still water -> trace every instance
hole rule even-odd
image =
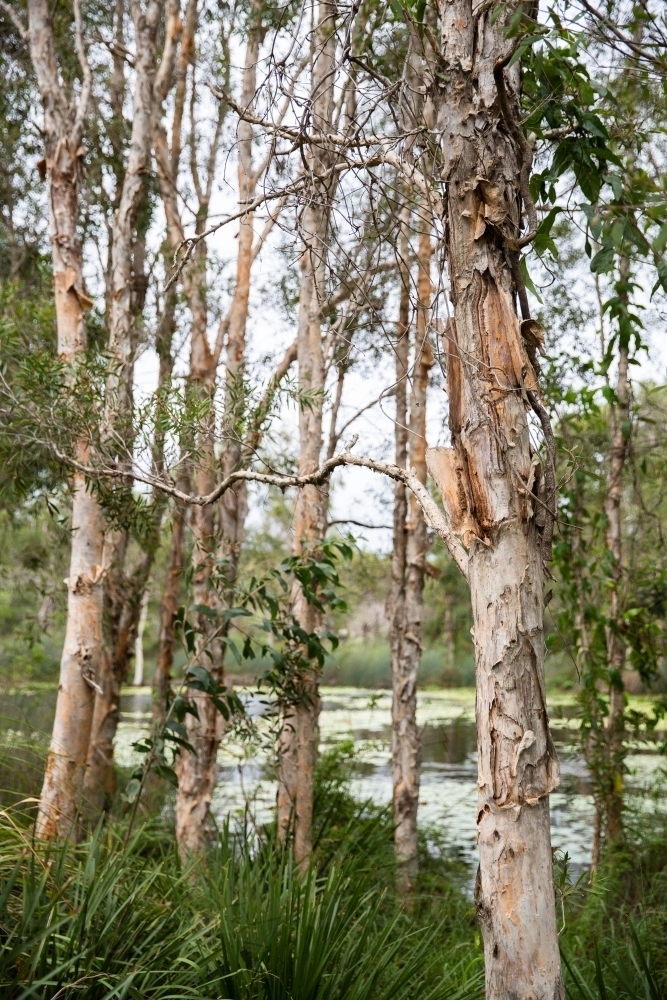
[[[448,847],[472,865],[476,863],[475,826],[476,804],[476,750],[473,689],[431,690],[418,694],[418,720],[422,730],[423,750],[419,821],[443,834]],[[324,750],[346,740],[353,740],[359,769],[352,788],[357,798],[387,805],[391,800],[390,735],[390,693],[356,688],[322,688],[321,745]],[[576,748],[576,718],[572,698],[554,698],[551,707],[552,732],[561,763],[561,789],[551,797],[552,847],[568,853],[574,868],[590,864],[593,808],[586,768]],[[267,774],[267,758],[260,750],[249,754],[243,746],[231,744],[222,747],[218,759],[219,775],[212,807],[218,821],[230,815],[240,818],[247,809],[256,824],[269,820],[275,804],[276,784]],[[148,704],[144,693],[125,697],[119,763],[129,764],[136,759],[130,745],[140,734]],[[628,764],[636,781],[643,781],[664,760],[655,754],[643,752],[630,755]],[[249,699],[249,711],[259,714],[263,709],[257,701]]]
[[[473,689],[423,691],[418,696],[418,720],[422,728],[423,756],[420,802],[420,822],[436,830],[453,852],[475,865],[476,760]],[[338,687],[322,689],[321,740],[323,750],[345,741],[353,741],[357,768],[352,789],[358,798],[386,805],[391,799],[390,742],[390,692]],[[568,853],[575,869],[590,862],[593,809],[586,769],[576,749],[576,716],[571,697],[555,696],[549,699],[553,737],[560,757],[562,781],[560,790],[551,796],[552,846]],[[269,819],[275,803],[276,787],[268,768],[268,753],[227,740],[218,757],[218,780],[212,808],[217,820],[241,818],[245,812],[258,825]],[[21,691],[3,695],[0,713],[0,737],[5,763],[13,758],[14,778],[38,764],[25,758],[25,745],[34,745],[35,757],[42,761],[55,705],[55,691]],[[131,767],[141,759],[131,744],[145,733],[150,721],[150,691],[146,688],[123,693],[116,755],[119,766]],[[632,782],[641,783],[665,762],[648,747],[641,747],[628,758]],[[259,700],[246,694],[246,704],[252,715],[261,716],[265,708]],[[25,792],[35,794],[38,788],[26,787]]]

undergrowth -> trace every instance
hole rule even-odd
[[[371,1000],[464,1000],[481,996],[481,965],[471,906],[463,891],[464,872],[443,860],[439,891],[429,866],[408,907],[395,894],[390,815],[387,810],[356,802],[349,793],[349,751],[344,747],[321,759],[317,779],[314,865],[306,875],[296,872],[289,852],[279,849],[271,826],[257,832],[221,830],[217,844],[197,864],[181,869],[170,832],[155,818],[124,843],[124,824],[110,820],[83,843],[47,847],[35,842],[21,812],[0,814],[0,995],[7,1000],[108,1000],[126,997],[141,1000]],[[450,918],[443,920],[442,899],[450,900]]]
[[[316,776],[313,867],[304,875],[295,870],[290,853],[277,846],[274,827],[223,830],[207,855],[185,869],[179,864],[171,830],[155,815],[125,843],[125,822],[116,816],[97,828],[84,843],[47,846],[34,841],[26,812],[12,809],[0,813],[0,996],[5,1000],[355,1000],[473,1000],[483,995],[482,947],[471,894],[471,873],[429,829],[420,841],[420,873],[410,898],[396,895],[391,810],[354,799],[350,789],[356,766],[351,741],[321,755]],[[562,945],[567,993],[570,1000],[666,1000],[667,989],[667,817],[659,810],[643,810],[628,818],[628,839],[623,848],[605,855],[598,875],[572,886],[565,877],[558,882],[564,897]]]

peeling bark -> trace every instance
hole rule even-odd
[[[524,347],[513,303],[514,285],[508,250],[520,245],[522,178],[525,171],[523,147],[505,121],[496,78],[500,66],[506,102],[515,102],[520,83],[518,65],[504,71],[508,46],[501,17],[486,7],[473,14],[470,0],[440,0],[443,41],[441,83],[431,88],[442,142],[443,177],[447,185],[447,252],[456,321],[446,330],[452,449],[431,454],[429,465],[460,537],[469,549],[468,574],[472,599],[476,664],[476,708],[478,751],[478,841],[480,860],[475,897],[484,941],[487,997],[493,1000],[562,1000],[564,995],[556,926],[549,819],[549,793],[558,785],[558,762],[549,731],[544,689],[543,578],[541,537],[531,485],[540,472],[529,445],[526,391],[540,391]]]
[[[79,810],[93,710],[94,691],[102,643],[102,558],[103,522],[99,505],[87,488],[84,476],[78,473],[73,476],[72,539],[69,574],[66,582],[68,591],[66,632],[61,660],[56,712],[36,824],[36,835],[43,840],[76,836],[76,819]],[[78,108],[71,107],[61,86],[48,7],[44,0],[30,0],[28,7],[28,42],[44,113],[44,159],[38,167],[48,183],[51,244],[59,358],[73,365],[86,349],[85,313],[92,306],[83,277],[82,251],[77,232],[82,158],[85,152],[81,144],[90,91],[89,72],[83,54],[79,23],[77,27],[77,47],[84,71],[84,84]],[[86,442],[77,445],[76,459],[84,465],[90,460]]]
[[[176,808],[176,835],[182,859],[201,852],[211,834],[209,813],[215,779],[215,760],[222,732],[222,717],[204,692],[188,688],[188,697],[196,704],[198,716],[186,715],[187,737],[195,752],[180,753],[177,763],[178,786]],[[205,398],[212,398],[215,391],[216,368],[207,337],[206,266],[205,241],[199,241],[194,257],[189,303],[192,315],[190,374],[191,385]],[[217,535],[214,506],[193,509],[191,523],[193,538],[192,569],[192,589],[193,603],[217,610],[219,602],[212,578],[215,563]],[[196,490],[210,490],[216,481],[215,418],[212,408],[198,428],[198,460],[194,477]],[[210,617],[199,613],[195,618],[199,636],[200,657],[197,664],[208,670],[217,682],[222,681],[224,648],[220,638],[212,636],[215,630]]]
[[[225,443],[222,461],[223,474],[226,476],[240,467],[245,452],[243,439],[239,430],[246,408],[242,384],[245,361],[246,333],[249,305],[251,270],[253,261],[254,213],[250,211],[239,221],[236,279],[233,298],[228,317],[225,394]],[[248,506],[246,483],[240,483],[221,498],[221,554],[225,560],[225,573],[228,585],[227,601],[231,604],[243,539]],[[253,202],[259,177],[254,168],[252,152],[252,125],[241,118],[238,125],[238,199],[240,208]],[[257,68],[260,44],[265,32],[261,25],[259,5],[255,3],[250,14],[256,22],[251,28],[246,47],[240,106],[244,109],[252,110],[257,88]]]
[[[181,856],[199,853],[206,842],[210,806],[215,780],[215,760],[224,727],[222,717],[208,697],[198,692],[189,692],[198,705],[199,721],[188,715],[186,721],[190,741],[197,754],[181,754],[178,763],[179,785],[176,810],[177,836]],[[193,532],[195,540],[193,589],[196,603],[218,608],[220,597],[214,586],[211,575],[214,561],[221,568],[227,600],[231,602],[243,537],[247,507],[245,483],[224,496],[217,508],[193,512]],[[227,334],[223,467],[225,474],[238,468],[243,452],[243,442],[237,427],[245,409],[242,388],[246,328],[248,315],[254,229],[253,213],[249,212],[240,222],[236,283],[230,311],[226,320]],[[242,107],[251,108],[255,97],[257,65],[263,32],[259,9],[255,4],[246,45],[241,101]],[[258,179],[252,163],[252,129],[242,119],[239,123],[238,198],[242,207],[252,200]],[[203,334],[197,339],[198,362],[193,350],[191,372],[202,383],[214,388],[218,351],[211,352]],[[226,629],[222,628],[207,646],[209,657],[201,662],[217,681],[222,682]],[[214,430],[212,426],[202,448],[205,458],[198,471],[197,488],[210,488],[215,479]],[[201,615],[200,628],[205,635],[211,631],[211,623]],[[208,181],[211,185],[214,160],[210,158]],[[195,261],[203,244],[202,240],[195,250]],[[196,324],[193,311],[193,339]],[[223,113],[221,105],[219,123]]]
[[[392,561],[392,581],[396,591],[395,612],[392,623],[392,760],[394,835],[397,860],[399,864],[399,888],[407,892],[416,874],[418,842],[417,823],[421,758],[421,739],[416,717],[417,681],[421,652],[422,598],[425,574],[426,528],[423,512],[414,495],[410,495],[409,510],[403,487],[402,496],[395,492],[394,537],[396,553]],[[426,484],[426,399],[429,371],[434,361],[428,339],[428,318],[432,288],[430,275],[431,243],[427,227],[422,219],[419,236],[415,356],[411,382],[409,427],[405,428],[407,417],[405,391],[407,372],[407,332],[398,342],[396,352],[397,406],[396,419],[396,464],[412,468],[421,483]],[[404,296],[405,279],[401,291]]]
[[[187,508],[183,503],[176,503],[171,522],[171,542],[168,568],[163,587],[160,604],[159,639],[158,656],[153,679],[153,726],[157,729],[165,720],[167,709],[167,698],[170,685],[173,666],[175,637],[174,622],[179,606],[179,592],[184,566],[184,534],[187,516]],[[182,486],[187,487],[187,483],[183,481]]]

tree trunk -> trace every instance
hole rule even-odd
[[[392,765],[394,836],[397,861],[404,865],[411,857],[402,844],[403,797],[401,793],[404,787],[401,721],[402,707],[401,696],[406,624],[406,610],[407,522],[408,506],[406,488],[403,483],[396,482],[394,490],[393,538],[391,566],[392,580],[389,606],[392,679]],[[407,386],[409,359],[410,295],[410,273],[406,258],[408,251],[407,239],[403,239],[401,269],[401,280],[396,344],[394,348],[395,360],[395,464],[401,468],[408,468],[408,431]],[[402,889],[408,889],[410,872],[399,874]],[[403,228],[407,228],[407,218]]]
[[[163,587],[160,604],[159,644],[157,661],[153,681],[153,724],[155,728],[163,724],[167,711],[167,699],[170,686],[173,666],[175,637],[174,622],[179,606],[179,592],[184,566],[184,532],[187,515],[187,506],[179,503],[174,508],[171,524],[171,542],[169,564]],[[179,483],[179,488],[187,487],[188,483]]]
[[[177,763],[178,785],[176,808],[176,835],[182,860],[202,852],[210,835],[210,804],[214,787],[216,755],[222,733],[222,718],[206,693],[188,688],[188,696],[196,705],[198,718],[190,714],[186,716],[187,738],[196,753],[185,751],[179,755]],[[190,376],[192,386],[206,400],[214,400],[216,373],[215,361],[207,339],[206,248],[203,240],[197,244],[189,282],[189,301],[192,317]],[[214,505],[203,507],[195,506],[192,512],[193,554],[192,596],[194,604],[218,611],[219,601],[212,577],[215,562],[217,536]],[[200,494],[210,492],[216,483],[215,428],[215,415],[213,407],[198,426],[198,454],[194,488]],[[197,664],[209,671],[217,683],[222,680],[224,649],[211,618],[203,613],[196,613],[199,653]]]
[[[405,540],[399,543],[396,561],[396,576],[400,577],[400,561],[404,567],[403,593],[399,599],[392,637],[392,769],[396,856],[399,864],[399,888],[408,891],[417,872],[418,833],[417,826],[421,754],[421,740],[416,718],[417,679],[421,653],[421,629],[426,540],[426,527],[422,510],[411,493],[407,525],[405,521],[408,511],[403,498],[396,497],[395,522],[395,542],[402,531]],[[419,233],[417,307],[415,338],[415,354],[410,403],[409,436],[399,426],[406,423],[405,381],[407,372],[399,376],[399,368],[408,357],[399,339],[396,357],[397,392],[402,385],[402,400],[397,395],[396,436],[397,464],[413,468],[422,483],[426,484],[426,397],[429,371],[433,360],[428,340],[427,327],[431,293],[430,265],[431,253],[430,237],[422,220]],[[409,464],[404,440],[409,437]],[[399,524],[400,512],[404,505],[403,522]]]
[[[133,686],[138,687],[143,686],[144,680],[144,657],[143,638],[147,620],[149,595],[148,590],[144,590],[142,598],[141,607],[134,647],[134,652],[135,662],[134,667]]]
[[[480,858],[475,897],[484,943],[487,997],[491,1000],[562,1000],[564,991],[560,965],[553,882],[548,795],[558,784],[558,763],[549,730],[544,691],[543,576],[541,538],[531,486],[539,471],[531,453],[526,407],[528,391],[540,391],[523,343],[513,300],[515,291],[508,254],[521,230],[520,208],[526,170],[525,142],[509,116],[518,114],[519,65],[503,71],[509,51],[502,18],[489,8],[473,12],[470,0],[440,1],[444,61],[436,90],[438,125],[442,138],[442,176],[447,185],[447,252],[455,320],[446,330],[452,448],[430,453],[430,467],[440,486],[451,524],[468,548],[476,662],[476,709],[478,752],[478,843]],[[498,89],[507,93],[503,110]]]
[[[584,509],[583,482],[583,473],[575,472],[574,487],[575,500],[573,514],[573,528],[571,536],[572,574],[575,583],[576,603],[574,623],[577,636],[576,665],[580,677],[590,676],[590,639],[586,614],[586,597],[583,572],[585,561],[582,546],[582,532],[581,527]],[[594,873],[598,869],[601,854],[603,802],[599,764],[600,748],[599,731],[593,730],[588,733],[583,746],[584,752],[593,780],[594,817],[593,832],[591,847],[591,869]],[[590,690],[586,684],[583,692],[593,713],[597,714],[598,690]]]
[[[456,663],[456,634],[454,625],[453,606],[453,594],[450,589],[446,589],[443,595],[444,605],[444,624],[443,633],[446,646],[446,668],[448,676],[448,684],[452,682],[449,679],[453,677]]]
[[[629,447],[630,411],[629,354],[628,344],[620,341],[616,387],[616,400],[611,406],[612,437],[609,460],[609,477],[605,503],[605,512],[607,520],[606,542],[611,564],[611,585],[609,599],[609,625],[606,630],[607,648],[607,664],[610,677],[609,716],[607,722],[607,771],[604,803],[606,840],[611,844],[623,840],[623,775],[625,706],[623,672],[625,663],[625,646],[621,633],[622,620],[621,589],[623,571],[622,560],[622,514],[623,478]],[[626,308],[628,304],[629,258],[623,257],[620,264],[619,298]]]
[[[137,0],[131,0],[136,39],[135,78],[131,140],[118,209],[115,215],[112,238],[110,286],[109,349],[116,363],[107,381],[107,407],[104,432],[107,443],[120,439],[130,450],[133,437],[133,378],[137,315],[141,314],[145,297],[142,244],[146,234],[138,233],[139,212],[145,197],[145,177],[150,160],[153,87],[156,70],[156,39],[161,7],[159,0],[150,0],[145,13]],[[115,789],[113,747],[120,714],[120,691],[128,670],[136,633],[144,590],[150,573],[155,549],[151,545],[142,553],[139,564],[129,579],[124,572],[129,536],[128,529],[121,528],[107,534],[105,559],[110,648],[102,658],[94,711],[85,788],[87,803],[94,816],[110,805]],[[128,458],[124,455],[117,461],[121,467],[128,465]]]
[[[302,214],[304,249],[302,258],[297,340],[298,377],[300,390],[313,394],[310,403],[301,407],[299,415],[299,475],[306,475],[318,467],[322,442],[323,394],[326,385],[320,313],[325,296],[324,273],[332,185],[330,181],[316,184]],[[313,666],[296,679],[297,702],[285,710],[279,742],[278,830],[282,841],[293,830],[295,860],[300,867],[307,866],[312,850],[313,783],[319,735],[318,723],[321,704],[318,687],[317,667]],[[311,87],[313,129],[325,133],[332,129],[334,84],[336,76],[334,19],[337,7],[329,0],[320,0],[318,5]],[[314,553],[325,536],[328,493],[325,487],[307,486],[300,490],[296,501],[294,551],[297,556]],[[320,612],[307,602],[299,587],[295,586],[293,594],[293,612],[305,631],[314,632],[320,625]],[[311,153],[311,165],[314,175],[326,170],[331,157],[323,147],[317,146]]]
[[[189,692],[198,705],[199,721],[190,715],[186,717],[189,739],[197,752],[181,754],[178,761],[179,782],[176,811],[177,840],[182,857],[199,853],[205,846],[215,779],[216,756],[224,727],[222,717],[208,697],[200,692]],[[194,554],[194,602],[219,608],[219,596],[212,586],[211,568],[218,555],[229,600],[235,581],[246,515],[246,494],[243,488],[227,493],[218,509],[221,522],[217,531],[214,523],[216,508],[196,508],[193,513]],[[224,426],[225,440],[222,462],[224,475],[238,467],[243,442],[238,429],[244,408],[242,383],[254,229],[252,212],[240,222],[236,285],[229,317]],[[256,181],[252,168],[252,130],[247,122],[239,121],[239,202],[243,205],[253,198]],[[261,25],[256,22],[251,26],[247,42],[241,101],[243,107],[251,107],[256,92],[256,70],[262,33]],[[210,657],[200,662],[219,682],[223,681],[226,628],[218,627],[216,636],[209,645]],[[203,448],[208,458],[199,471],[197,491],[212,490],[215,481],[214,439],[212,435]],[[198,339],[203,365],[200,381],[214,388],[217,361],[205,343],[205,333]],[[211,622],[200,615],[199,627],[204,634],[211,633]],[[193,352],[192,373],[196,366]]]
[[[243,387],[246,339],[254,234],[254,213],[248,212],[239,223],[236,281],[229,317],[226,358],[224,432],[225,437],[222,465],[223,476],[227,476],[239,468],[244,450],[242,432],[247,407]],[[243,539],[247,509],[247,485],[240,483],[221,497],[221,545],[228,585],[227,602],[233,603],[233,591]],[[258,177],[253,168],[252,143],[252,126],[246,120],[238,119],[238,199],[240,208],[254,200]],[[259,3],[252,4],[251,15],[255,22],[251,27],[246,48],[240,107],[252,110],[257,88],[257,66],[260,44],[264,31],[260,22]]]
[[[319,734],[318,725],[320,706],[316,666],[295,679],[296,702],[285,709],[279,744],[278,829],[282,841],[293,831],[295,857],[298,864],[307,864],[312,848],[313,781]],[[302,259],[302,267],[297,344],[300,390],[307,392],[324,389],[324,362],[319,314],[320,302],[316,291],[318,267],[308,249]],[[296,500],[294,538],[294,552],[296,556],[313,555],[326,532],[327,491],[325,487],[307,486],[300,490]],[[322,440],[322,395],[314,397],[314,405],[302,406],[299,415],[299,475],[306,475],[318,467]],[[320,612],[306,601],[299,587],[295,585],[292,597],[293,612],[303,629],[311,633],[319,627],[321,620]]]
[[[68,587],[67,622],[61,662],[56,712],[37,818],[36,835],[46,840],[76,835],[75,825],[80,804],[93,711],[94,693],[102,645],[102,561],[103,521],[98,502],[88,490],[83,474],[73,475],[72,539]],[[35,70],[44,112],[44,136],[45,156],[40,167],[47,178],[50,208],[50,228],[59,358],[71,365],[86,351],[85,313],[91,306],[83,277],[82,251],[77,232],[82,149],[80,145],[89,97],[89,84],[84,83],[78,109],[71,108],[61,87],[48,7],[44,0],[30,0],[28,37],[31,59]],[[88,446],[83,440],[77,447],[75,458],[84,465],[89,461]]]

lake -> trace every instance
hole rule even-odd
[[[473,689],[425,690],[418,695],[418,721],[422,728],[423,756],[419,822],[439,830],[450,850],[475,866],[476,760]],[[384,804],[391,802],[390,737],[390,692],[355,688],[322,688],[321,743],[324,750],[346,740],[353,740],[358,764],[352,790],[358,798]],[[552,839],[553,847],[568,853],[575,870],[590,864],[593,808],[586,768],[576,748],[576,728],[578,723],[572,696],[556,694],[549,698],[553,737],[561,760],[562,787],[551,796]],[[25,796],[38,794],[41,768],[55,707],[54,689],[28,688],[3,693],[0,714],[0,743],[1,749],[0,788],[11,788]],[[216,820],[241,818],[248,809],[252,820],[259,825],[270,818],[275,802],[276,786],[268,773],[268,754],[260,749],[249,750],[242,743],[227,739],[218,756],[218,781],[212,807]],[[123,692],[116,758],[119,765],[127,768],[142,759],[130,745],[145,733],[150,721],[151,696],[148,687]],[[638,746],[628,759],[631,783],[642,784],[665,762],[649,745]],[[244,694],[250,713],[259,718],[265,708],[256,695]]]

